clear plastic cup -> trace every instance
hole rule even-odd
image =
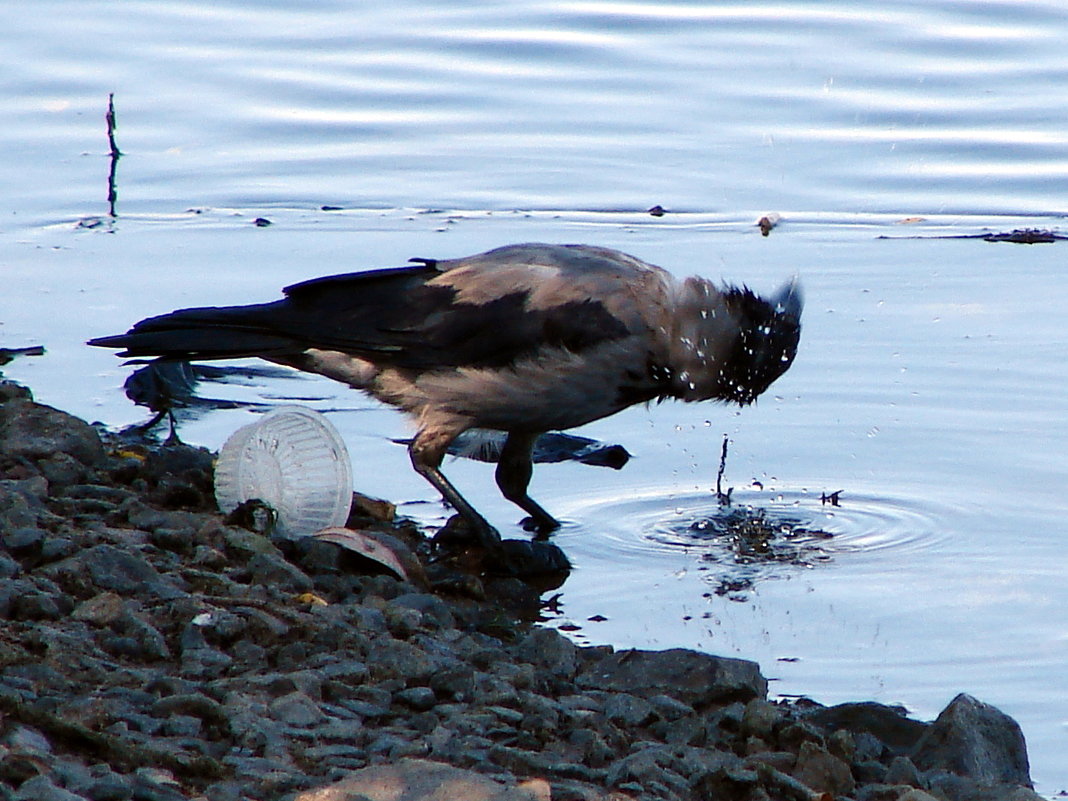
[[[344,442],[335,428],[322,414],[300,406],[283,406],[272,411],[257,422],[240,428],[229,437],[220,451],[215,470],[215,496],[220,510],[227,514],[247,500],[260,499],[277,513],[277,524],[283,532],[292,536],[307,536],[327,527],[344,525],[348,517],[352,499],[352,474],[350,457]]]

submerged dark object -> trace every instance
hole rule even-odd
[[[696,277],[680,281],[662,269],[618,251],[583,245],[523,244],[452,260],[415,259],[413,266],[318,278],[288,287],[283,300],[247,306],[186,309],[142,321],[126,334],[95,339],[90,344],[124,349],[123,356],[177,359],[223,359],[255,356],[345,382],[413,415],[419,428],[408,449],[414,466],[467,521],[483,542],[496,546],[500,536],[441,473],[440,466],[450,442],[470,428],[506,431],[495,477],[503,495],[530,514],[532,527],[547,532],[559,523],[526,493],[532,470],[532,448],[540,433],[576,427],[640,403],[671,398],[687,401],[714,400],[749,405],[792,364],[799,341],[802,298],[795,280],[765,299],[744,287],[720,286]]]
[[[574,461],[588,465],[608,467],[619,470],[630,460],[631,454],[621,445],[604,443],[591,438],[560,432],[547,432],[538,436],[532,447],[532,462],[537,463],[557,463],[565,461]],[[448,454],[490,463],[497,463],[508,436],[503,432],[481,429],[471,429],[458,436],[449,446]],[[397,440],[408,445],[411,440]]]
[[[26,346],[28,347],[10,348],[0,348],[0,366],[4,365],[9,363],[19,356],[37,356],[46,354],[43,346]]]

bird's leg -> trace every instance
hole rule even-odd
[[[469,523],[482,544],[488,548],[495,549],[499,548],[501,539],[499,534],[482,515],[478,513],[441,472],[440,467],[447,447],[455,435],[425,429],[417,433],[409,446],[409,453],[414,469],[439,491],[445,500]]]
[[[560,527],[560,523],[555,519],[526,493],[533,472],[532,453],[533,446],[539,433],[509,432],[500,454],[495,475],[497,483],[504,497],[526,511],[530,516],[524,523],[524,528],[542,533],[546,533]]]

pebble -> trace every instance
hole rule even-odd
[[[529,603],[533,591],[515,581],[478,581],[479,593],[429,592],[421,569],[415,583],[360,572],[370,566],[340,556],[334,546],[291,543],[225,523],[212,507],[210,453],[191,447],[127,446],[59,410],[36,404],[16,385],[0,383],[0,617],[10,635],[0,640],[0,798],[40,801],[379,801],[382,782],[391,781],[413,801],[446,797],[485,801],[554,801],[816,799],[822,793],[864,801],[1033,801],[1022,734],[1010,717],[969,696],[958,696],[933,724],[914,720],[897,708],[866,702],[825,707],[807,701],[771,703],[758,664],[681,649],[651,651],[579,646],[556,631],[525,623],[501,605]],[[427,550],[409,524],[367,518],[414,560]],[[504,600],[475,600],[499,590]],[[440,587],[465,584],[447,576]]]

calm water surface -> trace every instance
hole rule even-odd
[[[117,426],[145,419],[120,391],[127,372],[112,355],[80,344],[176,306],[268,301],[287,283],[323,273],[400,264],[412,256],[460,256],[516,240],[584,241],[623,249],[677,272],[741,281],[766,291],[798,272],[808,295],[801,351],[792,370],[752,409],[673,405],[632,409],[581,432],[625,445],[637,457],[620,472],[567,464],[540,467],[532,489],[567,524],[557,538],[576,564],[555,621],[583,641],[647,647],[686,646],[759,660],[777,694],[901,703],[931,719],[960,690],[1013,714],[1027,734],[1036,788],[1049,797],[1068,787],[1068,595],[1065,558],[1068,419],[1067,243],[1022,245],[943,237],[1030,228],[1062,230],[1068,197],[1068,18],[1058,2],[748,3],[541,2],[245,3],[37,1],[8,16],[0,56],[0,276],[0,348],[42,343],[48,355],[9,364],[5,374],[30,383],[41,401]],[[399,415],[323,380],[295,378],[208,387],[206,395],[254,401],[300,398],[331,415],[350,443],[359,489],[402,502],[404,511],[433,524],[447,515],[390,439],[407,433]],[[713,492],[723,436],[730,441],[725,477],[740,507],[832,536],[804,543],[798,559],[741,566],[703,528],[717,513]],[[486,465],[455,460],[449,473],[507,535],[518,535],[516,510],[498,497]],[[186,440],[216,447],[252,414],[239,410],[208,413],[182,429]],[[115,217],[108,213],[109,156],[103,114],[112,91],[118,114]],[[783,219],[767,239],[752,224],[770,211]],[[839,490],[841,506],[821,505],[820,494]]]

